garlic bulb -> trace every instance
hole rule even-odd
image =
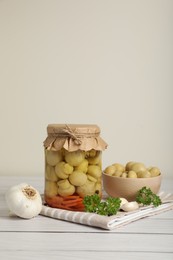
[[[41,212],[42,206],[42,200],[40,195],[38,191],[33,187],[25,183],[21,183],[21,184],[13,186],[6,192],[5,197],[9,210],[16,215],[22,218],[28,219],[32,218],[36,216]]]

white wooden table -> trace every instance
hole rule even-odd
[[[173,210],[154,216],[142,219],[120,228],[110,231],[54,219],[42,216],[39,216],[33,219],[26,220],[15,217],[10,217],[6,205],[4,198],[4,194],[9,187],[22,182],[26,182],[36,188],[42,193],[44,189],[44,177],[2,176],[0,178],[0,259],[7,260],[14,259],[18,260],[33,259],[59,259],[63,260],[70,259],[82,259],[80,260],[90,259],[99,260],[112,258],[113,259],[148,259],[162,259],[166,260],[173,259]],[[173,179],[163,179],[161,190],[173,192]]]

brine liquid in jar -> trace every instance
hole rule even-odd
[[[44,142],[45,152],[45,185],[44,198],[47,205],[51,207],[79,211],[84,211],[83,198],[87,195],[92,195],[96,193],[102,196],[102,152],[107,146],[107,145],[100,136],[100,130],[98,126],[94,125],[64,125],[54,124],[47,127],[48,136]]]

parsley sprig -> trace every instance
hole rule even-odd
[[[85,207],[85,211],[87,212],[91,212],[96,213],[100,215],[106,215],[108,216],[115,215],[118,211],[119,210],[121,201],[120,198],[115,198],[109,197],[104,201],[102,201],[98,194],[93,194],[95,195],[85,196],[83,202]]]
[[[144,187],[140,189],[137,194],[136,201],[140,204],[147,205],[151,205],[151,204],[155,207],[156,207],[162,204],[162,202],[159,196],[158,196],[154,193],[152,192],[150,188]]]

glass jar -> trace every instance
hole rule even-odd
[[[100,129],[97,125],[57,124],[51,124],[47,126],[48,136],[44,142],[45,154],[45,184],[44,197],[46,204],[51,207],[60,208],[69,210],[84,211],[83,198],[87,195],[92,195],[96,193],[101,197],[102,195],[102,151],[108,146],[100,136]]]

